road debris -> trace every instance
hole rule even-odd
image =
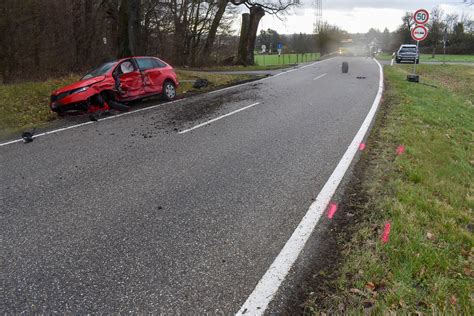
[[[202,79],[200,78],[196,80],[193,86],[196,89],[198,89],[206,87],[209,85],[209,81],[206,79]]]
[[[33,141],[34,139],[34,133],[36,132],[36,128],[32,130],[34,131],[28,132],[23,132],[21,136],[23,140],[24,143],[29,143]]]

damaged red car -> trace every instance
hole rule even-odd
[[[176,96],[176,90],[179,85],[176,73],[170,65],[155,57],[130,57],[102,64],[91,70],[81,79],[77,82],[52,92],[50,105],[51,110],[60,114],[72,111],[97,112],[95,111],[114,109],[124,111],[128,110],[127,102],[160,94],[165,100],[173,100]]]

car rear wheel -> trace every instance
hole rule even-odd
[[[173,100],[176,96],[176,88],[173,82],[169,81],[165,81],[165,82],[163,85],[163,90],[162,95],[165,100],[169,101]]]

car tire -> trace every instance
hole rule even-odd
[[[176,98],[176,88],[173,82],[169,80],[168,80],[164,82],[162,90],[162,98],[165,100],[170,101]]]
[[[416,64],[419,64],[419,59],[417,59],[416,62]]]
[[[397,65],[398,64],[401,62],[400,59],[397,58],[396,61]]]
[[[343,62],[342,65],[342,73],[348,73],[349,67],[349,66],[348,62]]]

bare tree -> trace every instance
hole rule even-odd
[[[244,5],[249,9],[249,13],[242,13],[242,20],[239,44],[236,62],[237,64],[246,65],[254,65],[254,51],[258,27],[261,18],[267,13],[276,15],[287,10],[289,7],[300,4],[296,1],[283,2],[283,0],[273,1],[245,0],[230,0],[231,3],[237,6]]]
[[[437,48],[443,37],[443,33],[444,25],[443,21],[444,13],[438,6],[431,11],[430,17],[429,28],[430,30],[428,38],[428,42],[431,46],[432,50],[432,58],[435,58]]]
[[[140,23],[141,19],[140,14],[141,4],[141,0],[121,0],[118,15],[118,40],[119,46],[118,57],[124,57],[134,55],[140,51],[139,47],[140,29]]]
[[[212,21],[211,26],[207,35],[203,50],[201,54],[200,64],[204,64],[210,61],[210,56],[214,47],[214,43],[218,29],[227,7],[229,0],[219,0],[217,6],[217,10]]]

